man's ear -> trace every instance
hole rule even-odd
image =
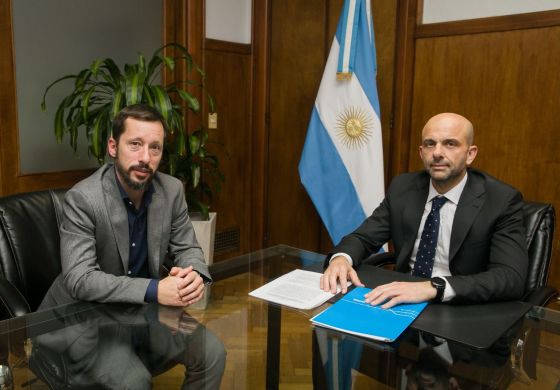
[[[474,160],[476,157],[478,151],[478,147],[475,145],[473,145],[469,147],[467,154],[467,160],[466,162],[467,166],[471,165]]]
[[[108,140],[108,150],[109,154],[112,158],[116,158],[117,152],[117,141],[112,137],[111,136]]]

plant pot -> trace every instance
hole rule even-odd
[[[216,223],[217,213],[211,212],[208,220],[201,220],[197,212],[190,214],[191,222],[193,226],[197,240],[202,249],[204,256],[204,260],[209,267],[213,262]],[[204,297],[198,302],[190,306],[192,309],[205,309],[207,305],[210,294],[210,286],[205,287]]]

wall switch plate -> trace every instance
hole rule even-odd
[[[211,129],[217,129],[218,116],[217,113],[208,113],[208,128]]]

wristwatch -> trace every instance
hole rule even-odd
[[[434,277],[430,279],[431,284],[436,290],[436,295],[434,299],[431,301],[436,302],[441,302],[443,297],[445,288],[446,286],[446,282],[443,278],[439,277]]]

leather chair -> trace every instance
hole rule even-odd
[[[46,190],[9,196],[0,199],[0,319],[12,318],[36,311],[51,284],[61,271],[60,253],[59,240],[60,242],[59,228],[61,220],[61,207],[66,190]]]
[[[547,285],[550,264],[551,260],[553,239],[555,224],[555,210],[551,204],[525,201],[522,208],[523,212],[524,223],[526,230],[526,240],[529,257],[529,266],[525,290],[525,294],[523,300],[537,306],[545,306],[551,299],[557,295],[557,290]],[[393,253],[379,253],[369,257],[363,262],[371,265],[382,266],[393,265],[395,260]]]
[[[557,290],[547,285],[549,271],[552,255],[552,248],[555,224],[555,211],[552,205],[548,204],[525,201],[523,208],[524,220],[529,258],[529,268],[526,283],[526,292],[524,300],[535,305],[545,306],[557,293]]]
[[[47,190],[35,192],[25,193],[0,198],[0,319],[15,318],[36,311],[51,284],[61,271],[59,226],[61,222],[63,201],[66,190]],[[68,375],[64,357],[45,348],[33,344],[33,351],[29,359],[29,367],[50,389],[98,389],[99,386],[86,383],[74,383]],[[0,364],[7,364],[7,352],[0,348]],[[17,354],[23,354],[18,349]]]
[[[61,271],[60,252],[60,236],[59,231],[63,198],[66,190],[46,190],[36,192],[24,193],[0,198],[0,319],[15,318],[36,311],[51,284]],[[66,373],[64,362],[57,353],[47,359],[43,358],[43,353],[34,345],[32,355],[29,360],[30,367],[51,389],[66,388],[62,386]],[[23,355],[23,346],[16,346],[16,355]],[[0,347],[0,360],[7,362],[2,356],[8,353]]]

